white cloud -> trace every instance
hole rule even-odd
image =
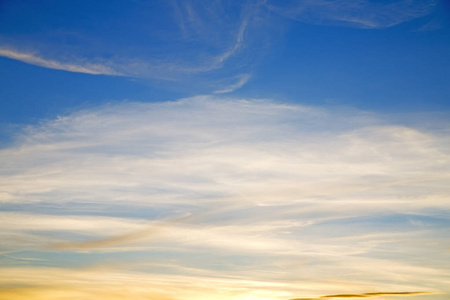
[[[445,191],[440,188],[447,178],[448,154],[446,150],[448,139],[440,132],[428,132],[415,128],[391,124],[384,124],[373,116],[349,112],[332,113],[324,109],[277,104],[269,101],[240,101],[211,99],[206,96],[168,103],[154,104],[131,103],[80,112],[45,123],[41,126],[28,128],[16,146],[2,150],[1,155],[6,164],[3,173],[3,202],[50,201],[71,201],[78,198],[87,201],[127,201],[143,203],[174,203],[194,201],[207,202],[211,199],[233,199],[261,205],[294,203],[307,199],[337,205],[342,201],[358,201],[363,193],[365,200],[358,205],[378,207],[377,201],[389,201],[400,206],[411,200],[411,209],[428,206],[418,199],[427,197],[432,205],[446,207]],[[414,184],[414,193],[410,192]]]
[[[97,75],[122,75],[109,66],[101,64],[76,62],[65,62],[52,59],[44,58],[31,53],[27,53],[8,48],[0,48],[0,56],[1,56],[46,68],[53,69],[62,70],[71,72],[82,73]]]
[[[180,273],[185,265],[222,277],[258,280],[283,285],[271,291],[286,298],[302,294],[335,294],[348,292],[348,286],[356,287],[354,293],[367,292],[367,287],[383,286],[383,290],[443,290],[448,280],[445,252],[449,246],[445,239],[446,213],[449,209],[450,139],[446,133],[447,123],[432,116],[427,119],[434,127],[401,124],[372,113],[283,104],[267,100],[235,100],[203,96],[166,103],[121,103],[78,112],[26,128],[11,146],[0,150],[0,159],[3,163],[0,178],[1,202],[10,212],[1,213],[3,252],[24,251],[62,251],[76,253],[121,253],[121,260],[130,259],[130,251],[147,253],[144,258],[148,263],[165,262],[180,266]],[[319,291],[307,287],[338,280],[343,284]],[[157,249],[164,249],[165,257],[153,256]],[[176,221],[178,217],[191,214],[192,218]],[[89,208],[95,205],[100,208],[93,213]],[[302,286],[293,288],[295,282],[304,282]],[[422,280],[423,274],[430,275],[430,280]],[[41,258],[36,253],[26,258]],[[129,209],[120,211],[118,205]]]

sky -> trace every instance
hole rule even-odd
[[[445,300],[450,295],[450,2],[443,0],[114,0],[104,1],[0,0],[0,300],[138,299],[157,300],[321,300],[369,298],[375,300]]]

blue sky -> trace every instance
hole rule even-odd
[[[226,0],[34,1],[17,0],[0,2],[0,240],[0,299],[152,299],[183,300],[380,299],[444,300],[449,296],[450,126],[450,5],[448,1],[382,0]]]
[[[51,117],[65,109],[89,103],[104,103],[116,100],[160,101],[230,90],[236,97],[279,97],[296,103],[347,105],[364,109],[405,111],[418,110],[434,111],[448,108],[449,48],[449,4],[443,1],[282,1],[212,2],[206,6],[200,1],[175,1],[96,1],[94,5],[89,1],[64,2],[58,1],[6,1],[2,3],[0,33],[2,74],[1,105],[2,119],[11,122],[26,122],[44,117]]]

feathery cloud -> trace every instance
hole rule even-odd
[[[426,118],[434,127],[421,126],[419,117],[411,124],[365,112],[285,104],[267,100],[238,100],[202,96],[165,103],[120,103],[77,112],[25,128],[10,146],[1,149],[0,197],[3,211],[0,216],[1,254],[13,253],[17,259],[3,258],[10,265],[24,257],[38,260],[20,260],[29,264],[55,264],[48,261],[49,253],[62,252],[78,257],[80,262],[96,255],[125,264],[138,259],[149,263],[171,263],[178,268],[158,267],[157,275],[174,274],[188,276],[190,267],[213,276],[256,281],[271,287],[269,292],[255,283],[254,291],[272,299],[288,299],[303,294],[345,293],[349,288],[374,287],[389,290],[444,290],[448,279],[448,261],[443,253],[450,245],[446,242],[449,204],[450,141],[446,131],[446,118]],[[180,222],[173,216],[190,214],[194,218]],[[332,284],[339,273],[340,283]],[[224,283],[222,291],[231,287]]]
[[[46,59],[31,53],[26,53],[18,51],[14,49],[0,48],[0,56],[5,57],[46,68],[68,71],[70,72],[83,73],[95,75],[114,75],[119,76],[124,75],[117,72],[112,68],[108,66],[100,64],[89,63],[76,63],[72,62],[68,63],[51,59]]]
[[[135,231],[96,240],[85,241],[79,242],[63,242],[57,243],[51,246],[54,249],[91,249],[102,248],[110,246],[118,245],[139,240],[148,237],[154,237],[160,235],[164,230],[166,228],[193,218],[193,216],[187,216],[169,220],[148,226],[146,228]]]
[[[341,26],[361,28],[385,28],[394,26],[429,14],[437,5],[438,1],[397,0],[390,3],[381,3],[376,1],[366,0],[361,1],[357,0],[350,0],[299,1],[295,0],[279,2],[268,0],[267,5],[268,9],[283,16],[303,22],[320,25]]]
[[[254,1],[244,1],[237,3],[222,1],[205,2],[195,0],[181,1],[172,0],[151,4],[139,0],[128,4],[129,9],[123,10],[119,5],[110,7],[111,11],[121,10],[118,18],[105,27],[104,20],[97,17],[91,6],[82,11],[83,18],[72,23],[69,19],[64,26],[53,28],[54,24],[41,21],[35,26],[33,35],[13,35],[0,37],[0,56],[47,68],[82,73],[122,76],[172,82],[195,82],[197,87],[214,91],[231,91],[245,84],[249,77],[242,75],[248,73],[253,61],[249,55],[252,43],[257,40],[249,32],[256,28],[254,21],[262,6]],[[36,12],[27,18],[40,14],[45,15],[46,11],[40,11],[44,6],[37,6],[32,9]],[[55,12],[65,12],[67,7],[57,4],[52,7]],[[8,3],[5,9],[16,10],[15,3]],[[89,31],[84,27],[88,23]],[[26,2],[20,5],[28,6]],[[116,28],[113,32],[109,28]]]
[[[355,27],[360,28],[386,28],[427,15],[436,7],[437,1],[406,0],[385,4],[367,0],[359,1],[324,0],[320,1],[214,1],[206,3],[196,0],[181,1],[173,0],[150,4],[140,0],[130,3],[127,10],[111,5],[110,11],[120,10],[119,20],[107,21],[108,27],[94,13],[91,8],[83,10],[83,19],[53,28],[56,24],[39,21],[34,29],[33,34],[7,35],[0,40],[0,56],[47,68],[87,74],[121,76],[178,83],[178,85],[214,93],[229,93],[243,86],[249,81],[252,68],[269,44],[274,43],[270,31],[278,25],[273,23],[275,19],[270,12],[311,24]],[[34,14],[22,16],[29,19],[36,15],[46,14],[36,5]],[[52,7],[55,12],[67,10],[66,6],[57,4]],[[5,7],[12,11],[20,9],[12,2]]]

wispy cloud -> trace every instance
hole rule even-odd
[[[224,1],[214,1],[206,4],[201,1],[191,0],[182,2],[176,0],[151,4],[140,1],[130,3],[130,12],[121,10],[120,14],[122,29],[111,33],[97,17],[87,17],[90,31],[83,31],[82,21],[79,27],[75,26],[66,30],[58,28],[55,33],[46,27],[44,32],[40,32],[38,27],[35,34],[31,36],[26,35],[1,37],[0,44],[0,56],[6,57],[42,67],[80,73],[124,76],[154,80],[164,80],[168,82],[194,83],[200,89],[212,91],[219,90],[223,92],[235,90],[228,83],[239,79],[233,86],[243,85],[246,81],[241,74],[247,74],[254,61],[248,54],[252,51],[252,44],[259,39],[252,36],[257,28],[254,21],[257,17],[261,8],[261,4],[253,1],[243,1],[235,4]],[[54,11],[65,10],[64,6],[54,5]],[[15,11],[15,3],[9,3],[7,8]],[[38,15],[40,7],[33,7]],[[120,9],[112,5],[111,10]],[[90,13],[92,9],[86,9],[86,14]],[[110,24],[114,29],[117,24]],[[133,14],[136,10],[140,13]],[[163,17],[164,22],[159,21]]]
[[[350,0],[352,1],[342,0],[306,1],[301,1],[293,0],[280,3],[268,0],[266,5],[269,9],[286,17],[298,20],[307,23],[322,25],[343,26],[362,28],[385,28],[394,26],[429,14],[437,6],[438,1],[399,0],[388,3],[384,3],[368,0]]]
[[[153,237],[157,236],[162,234],[167,227],[175,225],[179,223],[185,222],[194,217],[190,216],[186,216],[175,219],[157,223],[139,230],[134,231],[123,234],[116,235],[101,239],[78,242],[62,242],[54,244],[51,247],[54,249],[94,249],[107,247],[137,241],[144,238]]]
[[[62,70],[71,72],[82,73],[97,75],[124,75],[105,65],[92,63],[89,62],[85,63],[75,63],[71,62],[67,63],[62,61],[44,58],[31,53],[21,52],[14,49],[0,48],[0,56],[6,57],[12,59],[18,60],[23,62],[42,67],[52,69]]]
[[[396,119],[360,111],[291,105],[268,100],[239,100],[202,96],[165,103],[120,103],[77,112],[25,128],[15,139],[15,143],[1,150],[0,196],[2,212],[0,216],[0,253],[27,253],[25,257],[38,260],[22,260],[29,265],[55,265],[60,258],[70,254],[77,263],[108,260],[120,263],[170,281],[185,275],[186,282],[196,282],[189,267],[214,278],[234,278],[215,289],[219,293],[230,289],[237,282],[246,286],[244,295],[271,299],[289,299],[299,295],[343,294],[350,289],[360,291],[364,288],[404,291],[444,291],[449,279],[446,236],[449,189],[450,141],[446,131],[448,118],[427,117],[428,128],[417,117],[409,126]],[[132,272],[119,275],[123,278],[134,278]],[[3,257],[4,263],[15,265],[13,260]],[[48,260],[56,251],[65,254]],[[154,267],[156,263],[179,267]],[[30,276],[34,270],[22,270]]]
[[[299,199],[335,206],[342,202],[332,202],[327,199],[339,199],[347,203],[358,200],[364,193],[366,201],[358,203],[361,207],[383,208],[382,199],[391,201],[391,205],[400,209],[409,198],[391,198],[396,192],[408,197],[410,186],[415,184],[419,197],[428,197],[428,202],[411,201],[411,211],[428,205],[448,207],[439,185],[447,180],[448,154],[446,150],[448,139],[439,132],[430,133],[411,127],[383,123],[373,115],[362,113],[355,115],[351,112],[332,113],[318,108],[277,104],[269,101],[230,101],[204,97],[199,97],[165,104],[130,103],[77,113],[48,122],[39,127],[30,127],[22,137],[23,141],[17,148],[3,149],[0,155],[5,162],[2,201],[14,203],[40,201],[64,201],[97,199],[109,203],[120,202],[126,199],[135,203],[178,203],[195,199],[200,202],[215,198],[232,199],[241,198],[252,204],[265,205],[295,204]],[[66,185],[80,192],[75,195],[64,192]]]
[[[250,78],[251,76],[248,74],[242,74],[238,76],[234,79],[237,79],[237,82],[233,83],[228,86],[221,87],[223,88],[221,89],[213,92],[217,94],[218,94],[231,92],[240,88],[246,84]]]
[[[290,300],[312,300],[331,299],[336,298],[340,299],[342,298],[346,299],[351,298],[366,298],[370,297],[389,296],[413,296],[418,295],[435,294],[431,292],[425,292],[421,291],[423,292],[379,292],[373,293],[351,294],[345,294],[329,295],[323,296],[316,298],[295,298]]]
[[[34,35],[3,36],[1,41],[0,56],[6,57],[42,67],[80,73],[109,75],[176,82],[181,86],[195,87],[203,92],[229,93],[241,87],[250,79],[248,75],[268,44],[273,42],[269,29],[278,26],[270,12],[311,24],[346,26],[361,28],[386,28],[427,15],[435,8],[437,1],[413,1],[407,0],[384,4],[369,0],[359,1],[326,0],[320,1],[214,1],[206,3],[196,0],[182,1],[172,0],[150,4],[143,1],[135,1],[129,4],[130,10],[120,11],[120,30],[110,31],[97,16],[91,16],[92,9],[86,9],[89,31],[83,26],[64,26],[65,30],[52,28],[58,33],[51,31],[52,25],[45,26],[45,22],[39,21],[43,28],[37,27]],[[67,9],[62,4],[53,6],[54,12]],[[38,7],[33,7],[35,15],[46,14]],[[12,1],[6,7],[11,10],[19,10]],[[121,7],[110,6],[112,11]],[[118,26],[115,24],[109,24],[112,29]]]

